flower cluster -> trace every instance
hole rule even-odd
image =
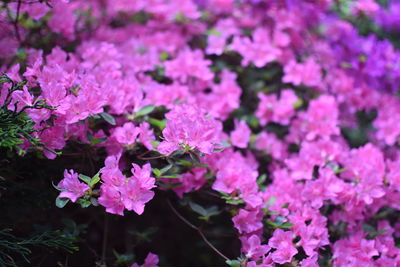
[[[13,15],[24,14],[16,31],[11,24],[0,31],[0,69],[14,80],[28,82],[22,91],[14,91],[10,108],[41,98],[56,109],[27,110],[37,129],[47,128],[34,133],[48,149],[42,151],[49,160],[57,157],[51,150],[62,151],[73,142],[89,146],[103,156],[99,181],[79,182],[77,172],[66,170],[58,187],[61,191],[59,197],[75,202],[80,198],[95,198],[107,213],[123,215],[125,210],[141,215],[158,190],[173,190],[180,199],[198,190],[213,191],[225,201],[241,243],[238,262],[249,267],[289,264],[293,266],[318,266],[321,262],[335,266],[396,266],[400,263],[399,224],[384,214],[400,211],[400,153],[398,140],[400,136],[400,100],[397,95],[400,83],[400,49],[389,33],[400,34],[400,4],[392,0],[385,6],[372,0],[346,1],[179,0],[138,0],[70,1],[52,0],[50,5],[40,2],[18,8],[13,2],[8,8]],[[53,40],[43,48],[37,48],[26,18],[43,27],[42,34]],[[158,257],[150,253],[142,266],[158,266]],[[364,19],[374,26],[364,30],[358,23]],[[7,20],[7,12],[0,10],[0,19]],[[0,101],[4,97],[6,90],[4,85],[0,90]]]

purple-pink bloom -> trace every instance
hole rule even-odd
[[[154,192],[149,189],[155,188],[155,179],[149,175],[151,175],[151,168],[150,164],[145,164],[142,168],[135,164],[133,164],[132,172],[133,176],[129,178],[127,183],[123,185],[120,189],[122,200],[124,207],[128,210],[133,210],[139,215],[143,214],[145,204],[149,201],[154,197]]]
[[[74,202],[80,197],[84,195],[90,188],[88,185],[83,183],[79,181],[78,177],[78,173],[76,173],[72,170],[67,171],[66,169],[64,172],[64,178],[59,182],[60,183],[56,186],[62,189],[62,190],[59,195],[60,198],[67,198]]]
[[[261,241],[259,237],[256,235],[255,235],[248,236],[243,236],[240,238],[242,243],[242,250],[246,255],[246,257],[251,259],[256,260],[264,256],[270,249],[271,248],[267,245],[261,245]]]
[[[171,154],[174,150],[185,149],[195,150],[197,149],[204,154],[208,154],[212,153],[215,146],[220,141],[219,137],[222,127],[220,123],[214,119],[206,116],[204,111],[192,105],[185,105],[176,105],[173,110],[166,114],[167,122],[166,127],[163,132],[164,141],[158,145],[158,151],[163,154],[167,155]]]
[[[123,215],[124,215],[124,205],[122,201],[122,197],[120,191],[119,193],[119,189],[111,185],[105,183],[101,185],[100,192],[100,196],[98,199],[99,204],[105,207],[106,208],[106,212],[114,214]]]
[[[141,131],[141,129],[140,128],[135,126],[132,122],[128,122],[123,125],[123,126],[115,128],[113,134],[113,135],[120,144],[131,145],[135,143],[138,136]]]
[[[282,264],[286,263],[291,261],[294,255],[298,253],[297,249],[294,247],[293,242],[294,235],[293,232],[289,231],[284,231],[281,229],[276,229],[273,234],[273,235],[270,239],[268,244],[273,248],[276,248],[276,252],[275,250],[271,255],[272,260],[277,263]]]
[[[145,259],[145,261],[143,265],[141,265],[141,266],[136,263],[132,264],[131,267],[157,267],[159,262],[159,259],[157,255],[152,253],[149,253]]]
[[[241,121],[235,120],[234,123],[235,123],[235,127],[234,131],[231,132],[231,141],[233,145],[239,148],[246,148],[250,139],[251,135],[251,131],[246,122],[245,121]]]
[[[263,214],[261,210],[248,211],[244,209],[241,209],[237,215],[232,218],[232,220],[234,223],[235,228],[242,234],[244,233],[248,234],[256,231],[262,228],[263,226],[262,222],[261,221],[263,217]]]

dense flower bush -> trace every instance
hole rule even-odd
[[[49,159],[60,157],[73,144],[90,147],[102,167],[85,173],[65,167],[64,177],[58,177],[55,187],[60,191],[55,204],[63,208],[69,200],[83,207],[100,206],[104,212],[122,216],[128,213],[143,214],[155,195],[173,192],[178,196],[167,201],[176,215],[175,220],[185,222],[200,233],[201,238],[231,266],[400,266],[400,152],[397,141],[400,135],[400,50],[400,5],[399,1],[349,0],[264,0],[49,0],[45,1],[2,1],[0,12],[0,68],[3,72],[0,102],[5,104],[0,114],[24,112],[33,126],[30,132],[14,136],[18,141],[14,148],[4,145],[5,149],[18,151],[22,155],[35,152]],[[205,224],[224,213],[232,219],[223,223],[234,229],[241,246],[233,259],[223,255],[224,247],[213,245],[207,238],[207,233],[193,225],[179,213],[176,201],[199,214]],[[196,202],[192,194],[214,196],[215,205],[207,208]],[[159,258],[149,250],[142,267],[158,266]],[[7,130],[0,120],[0,137]],[[167,264],[161,256],[160,265]]]

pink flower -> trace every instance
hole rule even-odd
[[[246,257],[251,259],[256,260],[264,256],[270,249],[271,248],[267,245],[261,245],[261,241],[259,237],[256,235],[252,235],[249,237],[243,236],[240,238],[242,243],[242,250],[246,255]]]
[[[281,50],[274,45],[270,37],[270,33],[267,29],[259,27],[254,32],[252,36],[252,41],[247,37],[235,37],[231,46],[231,48],[239,53],[243,56],[242,66],[248,66],[251,61],[256,67],[260,68],[264,66],[268,63],[277,60],[281,55]]]
[[[292,60],[287,64],[285,65],[284,70],[285,75],[281,80],[286,83],[291,83],[297,86],[303,84],[307,86],[314,87],[320,87],[322,80],[322,75],[320,67],[314,60],[313,58],[308,58],[304,63],[298,63]]]
[[[124,215],[124,205],[122,201],[122,197],[120,191],[119,193],[119,189],[106,183],[105,183],[101,185],[100,192],[100,196],[98,199],[99,204],[105,207],[107,212],[114,214],[123,215]]]
[[[307,140],[313,140],[318,136],[324,139],[329,139],[333,135],[340,135],[340,130],[338,126],[338,118],[339,112],[338,107],[336,101],[334,97],[329,95],[322,95],[317,99],[315,99],[310,102],[307,112],[299,114],[299,118],[297,122],[291,125],[292,129],[300,131],[304,135]]]
[[[282,90],[279,100],[275,94],[267,95],[263,94],[259,94],[260,102],[257,110],[255,114],[259,119],[261,125],[265,125],[269,122],[274,122],[286,125],[289,124],[290,120],[295,113],[295,104],[298,100],[297,96],[296,96],[292,90]]]
[[[166,75],[169,77],[180,80],[182,83],[186,83],[190,77],[194,77],[203,80],[208,81],[212,80],[214,75],[209,68],[211,61],[205,59],[201,51],[197,50],[193,51],[188,48],[182,50],[175,59],[164,62]]]
[[[375,14],[380,8],[379,4],[372,0],[360,0],[356,2],[355,2],[352,8],[353,13],[359,13],[364,12],[366,15],[371,16]]]
[[[142,169],[138,165],[134,164],[132,169],[133,177],[129,178],[127,183],[123,185],[120,189],[122,200],[124,207],[128,210],[133,210],[139,215],[143,214],[145,204],[149,201],[154,197],[154,192],[149,189],[155,188],[155,179],[150,176],[151,170],[150,164],[144,165]]]
[[[282,264],[286,263],[291,261],[294,255],[295,255],[299,252],[297,250],[294,246],[292,241],[294,237],[293,232],[289,231],[286,231],[286,232],[281,229],[276,229],[273,234],[269,241],[269,245],[273,248],[276,248],[276,252],[275,250],[271,255],[272,260],[277,263]]]
[[[233,110],[239,107],[240,103],[240,96],[242,91],[236,81],[237,75],[234,73],[224,69],[220,75],[221,82],[217,84],[213,84],[211,87],[212,92],[208,93],[202,93],[196,94],[196,99],[199,106],[207,110],[210,115],[215,118],[219,118],[225,120]]]
[[[381,102],[382,104],[379,106],[377,118],[374,120],[373,124],[377,129],[376,137],[380,140],[385,141],[387,145],[394,145],[396,142],[400,133],[400,128],[397,122],[400,118],[400,103],[397,98],[393,98],[392,96],[383,96]]]
[[[62,1],[56,1],[53,5],[52,11],[53,13],[48,23],[51,30],[62,35],[64,35],[67,39],[71,40],[75,37],[74,34],[74,29],[75,23],[77,18],[74,13],[75,5],[71,3],[66,3]]]
[[[126,122],[123,126],[115,128],[113,134],[113,135],[120,144],[131,145],[135,143],[138,136],[141,131],[141,129],[137,127],[131,122]]]
[[[64,190],[59,194],[60,199],[61,198],[67,198],[74,202],[80,197],[86,194],[84,193],[90,189],[90,187],[89,186],[79,181],[78,176],[79,175],[72,170],[69,170],[69,173],[66,169],[64,172],[64,178],[59,182],[60,183],[56,186]]]
[[[218,163],[220,164],[219,169],[216,175],[216,179],[212,187],[212,189],[230,194],[237,190],[247,194],[252,193],[257,190],[257,186],[256,181],[258,174],[257,169],[256,171],[257,166],[252,166],[245,160],[249,158],[244,157],[238,152],[234,153],[230,150],[226,150],[225,154],[226,158],[224,156]]]
[[[207,181],[205,177],[204,177],[207,172],[207,169],[202,167],[196,167],[192,169],[191,168],[190,172],[183,173],[180,178],[176,179],[177,181],[182,183],[181,185],[174,187],[173,186],[173,190],[178,194],[178,196],[182,198],[184,193],[187,193],[191,191],[200,189],[206,182]]]
[[[158,151],[163,154],[167,155],[176,150],[188,148],[192,150],[198,149],[202,153],[208,154],[212,153],[216,143],[219,143],[219,136],[221,129],[221,124],[212,118],[207,118],[203,110],[191,105],[176,105],[173,110],[166,114],[167,122],[166,127],[163,132],[164,141],[158,145]]]
[[[122,186],[126,182],[126,178],[122,173],[119,168],[119,165],[120,155],[116,156],[108,156],[105,161],[105,165],[106,166],[101,169],[101,177],[104,182],[108,185],[118,187]]]
[[[250,141],[251,131],[246,122],[245,121],[241,121],[235,120],[235,130],[231,132],[231,141],[234,146],[241,148],[246,148],[249,141]]]
[[[286,158],[288,156],[287,147],[286,143],[285,143],[277,138],[274,133],[267,133],[263,131],[257,137],[255,142],[255,146],[257,149],[262,151],[270,155],[275,159],[282,160]]]
[[[150,129],[150,125],[146,122],[142,122],[139,126],[139,132],[140,130],[139,136],[139,140],[147,149],[152,150],[153,148],[153,146],[151,142],[155,140],[153,130]]]
[[[372,264],[372,257],[379,255],[379,252],[375,248],[375,240],[367,240],[363,238],[363,234],[360,232],[355,232],[347,238],[340,239],[334,243],[333,248],[333,254],[334,264],[337,266],[376,266]]]
[[[131,267],[157,267],[159,262],[159,260],[158,256],[152,253],[149,253],[146,258],[144,264],[140,266],[136,263],[132,264]]]
[[[235,227],[241,234],[246,233],[246,234],[254,232],[262,228],[263,226],[262,222],[261,221],[263,217],[262,211],[248,211],[244,209],[241,209],[237,215],[232,218]]]

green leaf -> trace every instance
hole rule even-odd
[[[154,111],[155,107],[156,106],[150,105],[146,105],[148,106],[145,106],[135,113],[135,117],[138,117],[143,116],[149,114]]]
[[[158,129],[162,131],[166,126],[166,119],[162,120],[160,120],[153,118],[147,118],[146,120],[152,125],[158,128]]]
[[[100,174],[99,172],[94,176],[92,177],[89,183],[89,185],[91,188],[100,181]]]
[[[91,196],[90,201],[93,206],[98,206],[99,204],[97,199],[93,197],[92,198]]]
[[[113,116],[108,113],[104,112],[103,112],[99,114],[105,121],[112,125],[116,125],[116,122]]]
[[[115,264],[120,265],[126,264],[124,265],[126,265],[134,261],[134,255],[132,254],[119,254],[117,251],[113,250],[114,255],[116,258]]]
[[[166,166],[160,170],[161,174],[161,175],[167,172],[169,171],[167,170],[170,170],[173,166],[173,164],[170,164]]]
[[[86,184],[90,185],[91,179],[93,179],[85,175],[81,174],[79,174],[78,178],[79,176],[79,180],[80,179],[86,183]]]
[[[212,29],[208,30],[206,34],[209,35],[222,36],[222,35],[219,31],[214,28],[210,28]]]
[[[159,56],[160,61],[166,61],[169,57],[169,56],[168,52],[164,51],[162,51]]]
[[[297,100],[293,105],[294,108],[296,109],[300,108],[303,104],[304,103],[302,99],[301,98]]]
[[[180,160],[179,159],[178,164],[181,165],[188,167],[192,167],[193,165],[193,163],[189,161],[185,160]]]
[[[152,171],[156,177],[162,176],[161,175],[161,171],[157,168],[153,168]]]
[[[195,203],[191,202],[189,202],[190,208],[197,213],[203,216],[206,216],[207,214],[206,208],[205,210],[202,206],[201,206]]]
[[[260,186],[264,185],[263,184],[266,180],[267,176],[266,174],[262,174],[262,175],[258,177],[257,182],[258,185]]]
[[[55,202],[57,207],[60,208],[66,207],[65,206],[69,201],[69,199],[67,198],[63,198],[57,197]]]
[[[78,200],[78,202],[81,206],[82,208],[86,208],[90,206],[92,203],[91,201],[85,200],[81,198],[81,199]]]
[[[227,259],[226,264],[232,267],[241,267],[241,262],[238,260],[228,260]]]
[[[157,178],[162,178],[175,179],[180,178],[180,175],[178,174],[170,174],[166,175],[162,175]]]
[[[62,188],[61,188],[57,186],[52,182],[52,185],[56,190],[61,191],[66,191],[66,189]]]

